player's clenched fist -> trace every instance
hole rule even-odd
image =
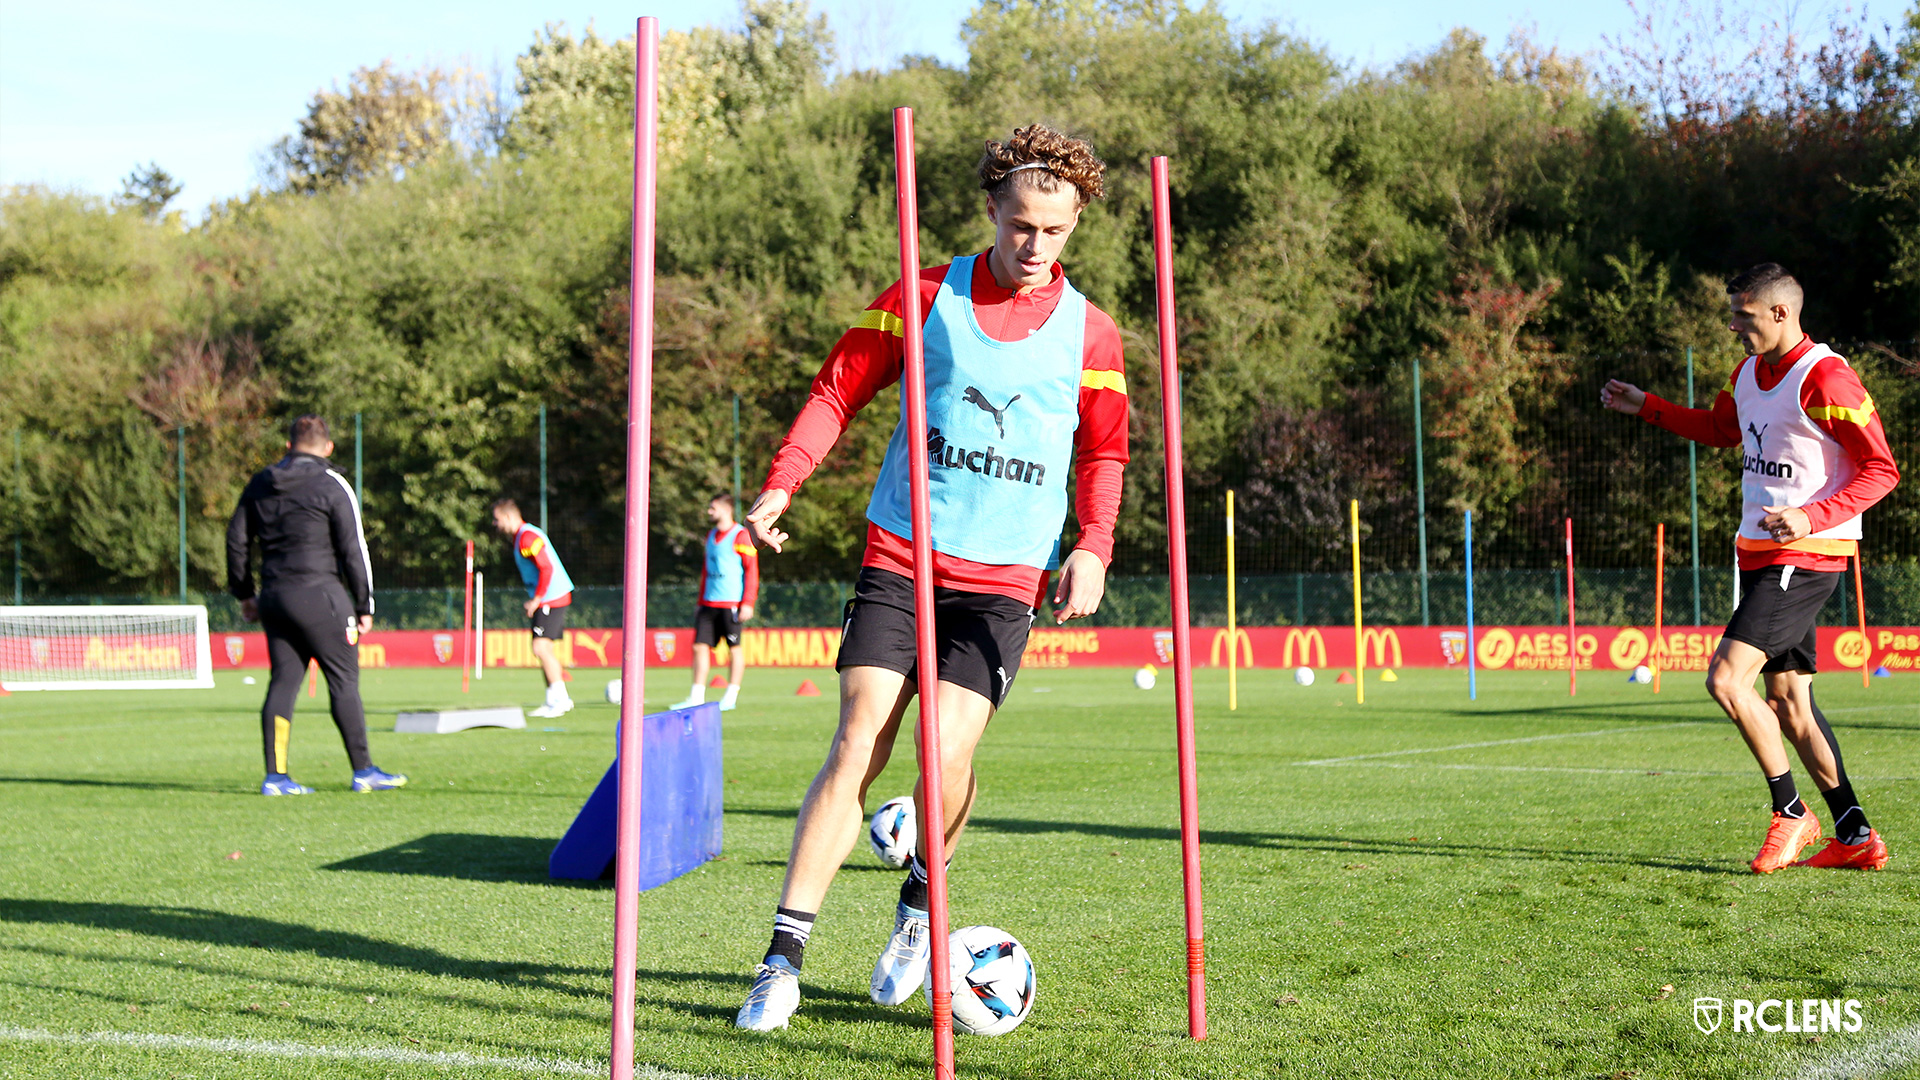
[[[1643,390],[1617,379],[1611,379],[1603,386],[1600,396],[1601,404],[1605,407],[1630,415],[1637,415],[1644,405],[1647,395]]]

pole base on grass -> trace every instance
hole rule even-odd
[[[809,679],[804,679],[795,692],[795,696],[805,696],[814,697],[821,696],[821,691],[810,677]]]
[[[524,730],[526,723],[522,708],[514,706],[486,708],[434,711],[402,712],[397,715],[394,730],[398,733],[420,733],[437,734],[452,733],[478,727],[495,727]]]

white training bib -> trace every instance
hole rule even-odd
[[[1771,534],[1761,525],[1766,506],[1803,507],[1829,497],[1846,486],[1859,470],[1837,441],[1816,425],[1803,408],[1802,391],[1805,380],[1817,364],[1830,357],[1846,362],[1825,345],[1817,344],[1806,352],[1772,390],[1760,390],[1758,379],[1759,358],[1750,358],[1734,383],[1734,398],[1742,431],[1742,475],[1743,517],[1738,536],[1750,540],[1771,541]],[[1858,540],[1862,536],[1861,518],[1857,515],[1811,535],[1810,539]]]

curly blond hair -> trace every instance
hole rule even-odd
[[[1016,130],[1006,142],[988,140],[978,170],[982,186],[997,202],[1017,187],[1053,194],[1066,184],[1075,188],[1078,208],[1085,208],[1093,199],[1104,197],[1105,163],[1095,155],[1092,145],[1041,124],[1034,124]],[[1040,168],[1019,168],[1036,163]]]

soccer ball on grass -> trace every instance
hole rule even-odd
[[[977,1035],[1002,1035],[1018,1027],[1031,1012],[1036,994],[1035,967],[1024,947],[1003,930],[988,926],[969,926],[953,931],[948,942],[953,1025],[957,1031]],[[926,983],[926,998],[932,1002],[932,979]]]
[[[1309,667],[1302,666],[1296,669],[1294,676],[1295,682],[1301,686],[1311,686],[1315,681],[1315,672]]]

